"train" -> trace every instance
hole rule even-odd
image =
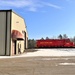
[[[44,40],[36,40],[36,47],[39,48],[61,48],[59,47],[63,48],[67,47],[70,48],[71,46],[71,48],[75,47],[75,46],[74,42],[70,41],[70,39],[48,39]]]

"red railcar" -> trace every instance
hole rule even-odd
[[[50,39],[48,40],[37,40],[36,44],[38,48],[43,47],[74,47],[74,43],[69,40],[71,39]]]

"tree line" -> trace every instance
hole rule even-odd
[[[35,48],[36,46],[36,40],[34,39],[28,39],[28,48]],[[68,36],[65,34],[61,35],[60,33],[57,37],[57,39],[63,39],[68,39]],[[71,41],[75,43],[75,35],[73,38],[69,38]],[[53,37],[53,38],[46,37],[45,39],[56,39],[56,38]],[[44,40],[43,36],[40,40]]]

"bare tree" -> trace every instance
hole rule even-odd
[[[57,37],[60,39],[62,39],[62,35],[61,34]]]
[[[67,39],[69,37],[65,34],[63,34],[63,39]]]
[[[46,40],[50,39],[48,38],[50,37],[46,37]]]
[[[28,42],[28,48],[35,48],[36,42],[37,41],[33,39],[29,39]]]
[[[41,39],[42,40],[44,40],[43,36]]]
[[[75,37],[74,35],[73,41],[75,44]]]

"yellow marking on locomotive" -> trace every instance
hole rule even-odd
[[[67,43],[65,44],[69,44],[71,43]]]

